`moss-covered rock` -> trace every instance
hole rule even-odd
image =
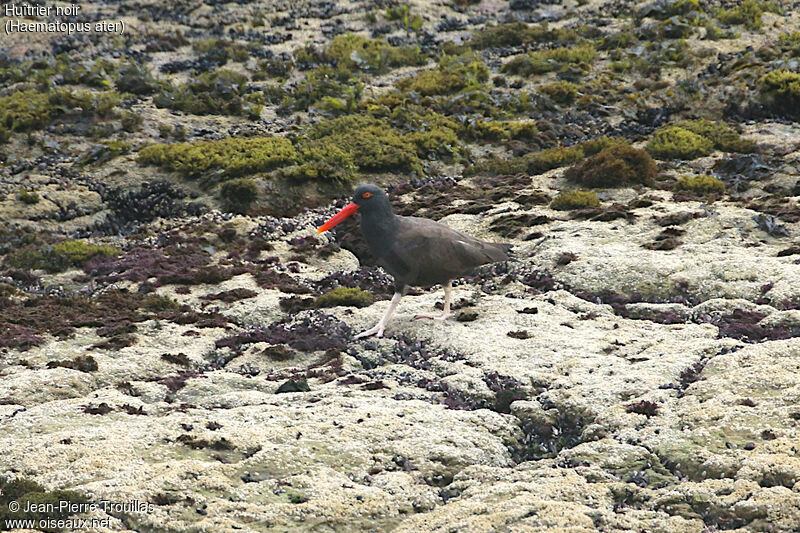
[[[29,205],[39,203],[40,199],[39,195],[34,191],[30,191],[23,189],[18,192],[16,196],[18,200],[24,203]]]
[[[352,152],[339,146],[333,139],[328,138],[316,141],[302,142],[298,148],[300,164],[283,169],[280,174],[293,181],[322,180],[343,183],[352,182],[357,175],[358,170]]]
[[[651,184],[657,173],[657,165],[646,151],[634,148],[626,144],[616,144],[599,152],[580,163],[568,169],[565,173],[565,177],[569,180],[587,187],[614,187],[629,186],[635,184]]]
[[[70,115],[78,114],[84,117],[109,117],[115,114],[114,109],[122,102],[122,96],[117,91],[104,91],[100,92],[89,90],[71,90],[58,88],[51,91],[50,98],[50,102],[59,113]]]
[[[421,171],[421,163],[417,154],[417,146],[408,138],[384,122],[376,118],[360,115],[349,115],[316,123],[307,133],[309,142],[318,141],[328,142],[351,154],[355,164],[361,171],[397,171],[401,172],[412,171]]]
[[[639,13],[640,16],[646,16],[662,20],[671,18],[676,16],[687,15],[694,11],[701,12],[698,0],[657,0],[645,6]]]
[[[132,61],[120,66],[118,70],[118,75],[115,81],[115,85],[118,91],[124,93],[129,93],[143,96],[152,94],[161,89],[168,88],[168,82],[156,79],[149,70],[146,65]]]
[[[224,182],[220,187],[219,195],[224,204],[234,212],[245,213],[252,203],[255,202],[258,196],[258,187],[255,181],[250,178],[236,178]]]
[[[81,267],[94,257],[114,257],[121,252],[112,246],[95,245],[81,240],[67,240],[54,245],[31,244],[16,248],[5,257],[5,265],[9,267],[24,270],[43,270],[50,273],[57,273],[73,267]]]
[[[327,99],[343,96],[350,91],[354,97],[358,95],[352,89],[358,81],[345,69],[339,69],[326,65],[322,65],[309,72],[304,79],[297,83],[290,94],[285,96],[281,103],[281,109],[288,111],[306,111],[313,105],[324,102],[330,106],[333,102]],[[348,108],[345,102],[342,107]]]
[[[520,46],[540,42],[574,42],[578,37],[574,30],[566,28],[556,28],[552,29],[545,23],[538,25],[533,25],[522,22],[512,22],[503,24],[491,25],[473,34],[473,38],[468,44],[474,48],[481,49],[492,47],[509,47]]]
[[[62,490],[48,491],[41,485],[31,480],[24,478],[9,479],[0,477],[0,523],[5,524],[11,520],[22,520],[29,521],[46,526],[45,521],[57,521],[65,519],[74,513],[59,503],[65,501],[75,505],[88,504],[90,500],[81,494],[73,491]],[[41,531],[50,532],[62,531],[62,528],[50,527],[38,527]],[[18,507],[16,511],[9,509],[10,502],[14,502]],[[49,508],[49,512],[42,511]]]
[[[761,2],[754,0],[744,0],[740,5],[729,9],[725,9],[721,10],[717,13],[717,17],[721,23],[728,24],[743,25],[751,29],[760,28],[762,25],[762,16],[764,11]]]
[[[568,210],[592,208],[600,206],[600,200],[594,192],[577,190],[575,191],[562,192],[551,201],[550,208],[557,210]]]
[[[578,162],[587,156],[593,155],[606,148],[627,143],[618,138],[604,137],[590,140],[570,147],[555,147],[509,159],[490,158],[479,162],[465,169],[465,175],[470,175],[482,173],[515,174],[523,172],[533,174],[539,174],[555,168]]]
[[[0,124],[6,131],[25,131],[42,127],[47,124],[56,111],[50,101],[49,95],[30,90],[14,92],[7,96],[0,97]]]
[[[350,33],[336,36],[325,50],[325,54],[337,67],[352,71],[357,70],[380,73],[385,72],[391,68],[405,66],[424,65],[427,61],[426,57],[417,46],[392,46],[383,40],[371,39],[355,34]]]
[[[714,177],[707,175],[698,175],[696,176],[685,176],[676,181],[672,190],[698,195],[715,194],[720,194],[725,192],[725,184],[720,180]]]
[[[580,44],[574,46],[557,48],[549,50],[534,51],[517,57],[502,66],[501,71],[507,73],[525,76],[560,71],[572,65],[582,65],[587,66],[594,62],[597,55],[595,48],[589,44]]]
[[[753,141],[742,139],[738,132],[728,125],[722,122],[716,122],[704,119],[681,121],[674,124],[674,126],[688,130],[696,134],[711,140],[715,149],[728,152],[735,152],[748,153],[756,150],[756,145]]]
[[[542,173],[552,169],[567,165],[583,159],[585,154],[579,145],[571,147],[556,147],[533,153],[523,156],[527,171],[536,174]]]
[[[659,159],[693,159],[710,154],[714,147],[714,141],[681,127],[670,126],[655,132],[647,145],[647,150],[650,154]]]
[[[299,154],[288,138],[277,137],[231,138],[221,140],[191,143],[157,144],[140,149],[138,158],[141,163],[157,165],[176,171],[189,178],[196,178],[210,172],[218,173],[217,179],[236,177],[269,171],[296,162]]]
[[[783,69],[779,70],[774,70],[761,77],[759,81],[759,91],[762,101],[779,112],[785,112],[793,116],[800,116],[800,74]]]
[[[545,84],[539,87],[539,92],[548,96],[556,103],[564,104],[568,104],[573,102],[577,96],[578,88],[576,84],[566,81],[552,82],[554,83]]]
[[[453,93],[471,87],[479,86],[489,79],[489,70],[480,57],[472,53],[467,53],[457,56],[441,56],[435,69],[422,71],[412,77],[399,80],[396,85],[401,91],[418,93],[423,96],[444,95]]]
[[[373,303],[373,297],[370,293],[359,288],[338,287],[314,299],[313,306],[319,308],[341,306],[367,307]]]
[[[67,368],[87,373],[98,371],[98,366],[96,360],[91,356],[77,356],[70,360],[51,361],[47,363],[47,368]]]
[[[121,253],[117,248],[110,246],[92,244],[81,240],[68,240],[57,244],[52,247],[53,253],[58,256],[62,256],[73,266],[82,266],[91,259],[95,257],[113,257]]]
[[[192,44],[192,49],[197,55],[204,56],[212,62],[219,65],[223,65],[229,61],[244,62],[248,61],[249,55],[248,48],[242,44],[223,38],[210,38],[194,41]]]
[[[178,309],[180,305],[177,301],[167,296],[155,294],[152,294],[145,297],[142,302],[142,308],[149,311],[156,312],[160,312]]]
[[[534,122],[485,120],[479,119],[469,123],[466,127],[464,131],[465,136],[469,138],[492,141],[503,141],[511,139],[530,139],[537,135],[539,132]]]
[[[177,87],[171,87],[155,95],[153,101],[156,106],[202,115],[210,114],[256,116],[260,111],[260,106],[250,103],[245,97],[245,89],[248,79],[245,75],[226,69],[220,69],[213,72],[201,74],[192,80]]]
[[[800,31],[796,31],[791,33],[783,33],[779,35],[778,46],[781,51],[793,57],[800,57]]]

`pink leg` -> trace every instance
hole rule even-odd
[[[393,296],[386,312],[379,322],[374,327],[355,336],[354,339],[358,339],[374,335],[377,337],[382,337],[386,325],[389,319],[395,310],[403,294],[397,291]]]
[[[452,286],[452,282],[448,282],[444,287],[445,297],[442,314],[438,315],[419,314],[414,317],[416,319],[423,319],[444,320],[452,316],[450,311],[451,299]]]

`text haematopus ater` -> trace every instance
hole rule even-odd
[[[355,339],[372,335],[382,336],[386,325],[408,285],[427,286],[443,284],[445,293],[443,313],[437,316],[419,314],[414,318],[429,318],[443,320],[450,316],[452,280],[468,274],[478,266],[509,259],[510,244],[486,242],[454,230],[445,225],[424,218],[395,215],[385,192],[374,184],[357,186],[352,201],[317,230],[319,234],[329,230],[356,212],[361,214],[361,229],[371,251],[382,267],[395,278],[395,292],[386,313],[374,327],[357,335]]]

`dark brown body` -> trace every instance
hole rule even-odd
[[[446,283],[451,280],[471,273],[477,266],[509,259],[508,253],[512,245],[486,242],[452,229],[443,224],[423,218],[391,215],[390,224],[382,226],[366,213],[361,219],[362,231],[373,253],[380,263],[395,279],[397,291],[408,285],[427,286]],[[386,213],[382,213],[383,220],[387,221]]]

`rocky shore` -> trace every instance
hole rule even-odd
[[[25,22],[125,23],[121,33],[11,33],[0,46],[0,519],[68,518],[71,512],[15,512],[11,502],[114,502],[80,515],[103,521],[91,531],[223,532],[238,531],[491,531],[792,532],[800,527],[800,8],[797,2],[466,0],[442,1],[130,1],[84,4],[77,15],[0,16]],[[386,187],[397,213],[431,218],[484,240],[514,243],[515,260],[481,268],[454,286],[455,318],[441,322],[412,320],[442,303],[439,287],[412,289],[381,339],[352,339],[380,319],[393,292],[392,279],[373,262],[353,219],[320,236],[315,229],[348,201],[355,184],[372,182]]]

